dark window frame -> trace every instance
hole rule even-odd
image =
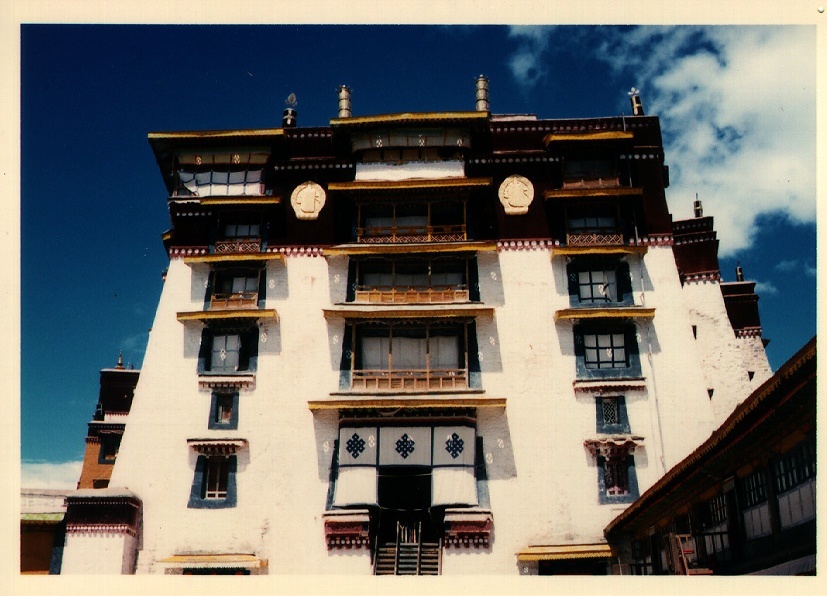
[[[234,508],[237,504],[237,489],[236,485],[237,463],[237,455],[217,456],[198,455],[188,504],[188,508],[206,509]],[[207,486],[210,467],[209,459],[222,458],[226,460],[227,468],[226,489],[223,497],[207,497]]]
[[[639,490],[635,466],[634,455],[627,455],[625,458],[619,459],[612,458],[611,462],[601,455],[597,457],[599,504],[607,504],[630,503],[639,498]],[[622,494],[609,494],[607,486],[607,476],[611,476],[611,470],[607,475],[607,466],[617,466],[616,470],[620,472],[622,484],[625,488],[626,492]]]
[[[244,326],[235,327],[227,326],[206,326],[202,332],[201,345],[199,350],[198,373],[203,374],[231,375],[255,373],[257,366],[259,335],[258,328],[254,323]],[[232,335],[239,335],[239,362],[238,367],[232,370],[227,370],[223,368],[217,368],[213,365],[212,356],[215,346],[215,337],[226,337]]]
[[[567,274],[570,303],[571,307],[599,307],[630,306],[634,305],[634,298],[632,289],[629,263],[616,258],[579,257],[572,260],[567,267]],[[591,275],[595,272],[604,272],[609,271],[614,272],[616,286],[615,290],[616,300],[609,300],[591,299],[583,296],[581,274],[587,272]],[[594,296],[596,282],[591,285]]]
[[[594,380],[628,378],[642,378],[639,350],[636,335],[636,326],[632,323],[618,324],[611,321],[599,322],[576,324],[573,329],[576,364],[576,379],[581,380]],[[623,346],[625,357],[625,366],[595,367],[586,361],[586,336],[593,336],[618,335],[623,334],[624,339]],[[615,362],[621,362],[620,358]]]
[[[239,413],[239,391],[214,390],[212,393],[208,425],[208,429],[221,430],[236,430],[238,427]],[[222,402],[226,403],[229,400],[229,409],[230,413],[228,421],[221,420],[219,415]]]

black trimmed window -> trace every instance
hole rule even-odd
[[[615,159],[608,157],[596,159],[592,157],[587,159],[567,158],[563,160],[563,188],[575,188],[610,187],[619,185],[618,168]]]
[[[624,396],[612,396],[608,397],[596,397],[596,422],[597,432],[607,434],[630,433],[630,428]]]
[[[607,457],[597,456],[599,500],[599,504],[628,503],[634,501],[639,496],[639,492],[633,455]]]
[[[462,389],[480,386],[480,372],[477,350],[476,328],[473,321],[417,321],[398,322],[359,322],[346,325],[342,359],[340,367],[340,388],[346,390],[417,389],[421,390]]]
[[[353,260],[350,275],[350,288],[347,301],[388,302],[431,301],[458,301],[479,300],[479,291],[477,279],[477,266],[475,257],[448,257],[413,256],[396,258],[380,257],[371,257]]]
[[[777,493],[783,493],[796,487],[815,477],[816,473],[816,455],[814,438],[801,443],[777,459],[773,465]]]
[[[632,305],[633,301],[629,263],[613,259],[585,257],[575,259],[567,266],[568,278],[568,287],[571,305],[575,307],[582,306],[609,306]]]
[[[768,495],[766,477],[764,470],[757,470],[745,478],[743,482],[745,502],[745,507],[747,508],[755,506],[768,501]]]
[[[577,362],[577,379],[636,378],[641,376],[640,361],[634,325],[613,325],[607,322],[606,324],[586,324],[574,326],[575,353]]]
[[[198,455],[196,462],[196,468],[189,501],[188,508],[226,508],[235,507],[237,502],[236,485],[237,455]]]
[[[100,446],[98,462],[100,464],[114,464],[118,454],[122,437],[122,433],[118,432],[103,432],[100,436]]]
[[[203,373],[227,374],[252,372],[256,371],[259,333],[258,328],[254,325],[240,327],[218,326],[205,328],[202,333],[198,372]]]
[[[437,201],[428,201],[358,204],[356,239],[359,243],[437,242],[463,241],[467,239],[466,200],[454,199],[444,199]]]
[[[239,408],[239,394],[236,390],[232,392],[219,390],[215,390],[212,394],[208,427],[209,429],[226,430],[234,430],[238,428]]]
[[[179,196],[259,196],[264,193],[263,178],[263,171],[267,158],[267,154],[261,153],[248,154],[178,155],[179,166],[175,194]]]
[[[710,525],[717,526],[726,522],[728,517],[726,502],[726,495],[722,494],[712,499],[708,502]]]
[[[248,266],[218,267],[210,273],[205,298],[205,308],[218,309],[253,307],[263,307],[266,296],[266,277],[265,270],[257,267]]]

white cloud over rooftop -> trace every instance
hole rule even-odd
[[[21,487],[31,489],[76,489],[82,466],[82,461],[71,461],[62,463],[32,462],[23,462],[21,470]]]
[[[577,44],[608,64],[612,71],[640,89],[646,112],[660,117],[671,183],[666,195],[675,219],[692,217],[692,202],[697,192],[704,205],[704,214],[714,216],[722,257],[749,247],[761,215],[782,214],[795,223],[816,222],[815,185],[815,28],[810,26],[763,26],[663,27],[645,26],[632,28],[602,27],[592,31],[598,42]],[[511,30],[518,43],[510,64],[516,81],[532,85],[543,73],[524,74],[526,63],[538,67],[546,63],[548,43],[539,41],[541,30],[532,28]],[[548,40],[553,32],[547,28],[543,33]],[[582,41],[582,30],[574,35]]]

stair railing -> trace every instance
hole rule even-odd
[[[399,565],[400,548],[401,540],[401,523],[397,520],[396,537],[396,543],[394,561],[394,575],[398,575]]]
[[[420,520],[417,525],[417,534],[416,538],[417,546],[417,575],[421,575],[422,546],[422,538],[421,529],[422,523]]]

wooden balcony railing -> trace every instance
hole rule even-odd
[[[357,228],[357,242],[364,243],[410,243],[433,242],[450,242],[467,240],[466,224],[454,224],[452,225],[420,226],[399,227],[395,226],[371,227],[363,227]]]
[[[568,189],[583,188],[581,189],[604,188],[611,188],[621,186],[619,178],[616,175],[615,177],[595,178],[571,178],[563,181],[563,188]]]
[[[610,232],[606,232],[594,233],[590,232],[584,233],[567,233],[566,237],[567,241],[567,246],[615,246],[624,244],[623,234],[619,232]]]
[[[261,238],[243,238],[241,239],[236,239],[220,240],[215,242],[215,253],[219,254],[240,253],[256,253],[261,251]]]
[[[255,308],[258,304],[258,292],[254,291],[246,291],[248,292],[224,293],[216,293],[212,295],[209,308],[217,310],[224,309],[249,308]]]
[[[379,304],[404,304],[427,303],[444,303],[467,302],[469,298],[469,293],[466,286],[431,287],[381,287],[357,286],[355,293],[355,302]]]
[[[353,370],[352,381],[352,389],[357,390],[418,390],[423,391],[445,389],[464,389],[468,388],[467,373],[465,369],[402,370],[362,370]]]

